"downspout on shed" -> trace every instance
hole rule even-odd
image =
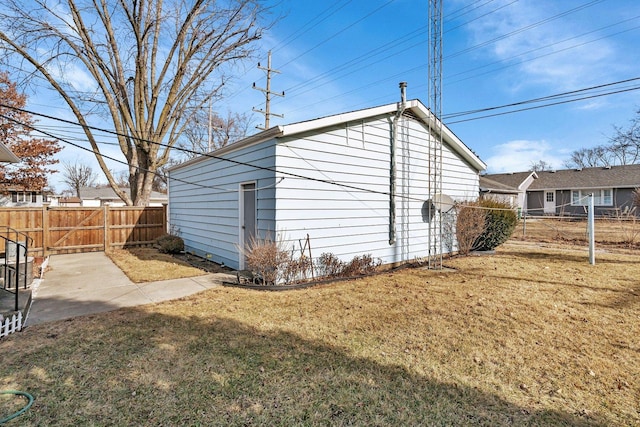
[[[389,245],[394,245],[396,242],[396,206],[395,202],[396,190],[396,177],[397,173],[396,160],[396,151],[398,132],[398,123],[406,108],[406,92],[407,82],[400,82],[399,86],[401,93],[401,99],[400,106],[396,112],[393,121],[392,137],[390,145],[390,180],[389,203],[389,208],[390,212],[389,219]]]

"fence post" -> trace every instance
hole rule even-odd
[[[43,249],[42,247],[43,254],[43,258],[46,258],[49,254],[48,248],[50,243],[49,240],[49,203],[43,203],[42,209],[41,214],[42,212],[42,241]]]
[[[108,222],[109,214],[109,203],[105,203],[103,206],[103,214],[104,236],[104,253],[108,253],[110,248],[109,231],[109,220]]]
[[[588,223],[589,245],[589,262],[591,265],[595,265],[595,237],[594,204],[594,198],[593,194],[589,194],[588,199]]]
[[[170,228],[168,222],[168,206],[167,202],[162,204],[163,210],[163,216],[162,220],[163,228],[163,233],[161,234],[168,234]]]

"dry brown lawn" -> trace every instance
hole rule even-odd
[[[135,283],[165,280],[187,277],[192,277],[206,274],[206,272],[176,258],[169,254],[160,253],[157,249],[148,247],[114,250],[107,253],[111,260]]]
[[[526,222],[521,220],[514,233],[513,238],[532,241],[553,242],[567,242],[579,244],[587,244],[588,240],[586,219],[565,218],[561,219],[539,218],[527,218]],[[612,218],[598,218],[595,222],[595,240],[597,244],[608,246],[620,246],[640,249],[640,220],[629,216],[627,220],[623,220]]]
[[[405,269],[372,277],[288,292],[269,292],[219,287],[186,299],[31,327],[0,342],[0,389],[18,389],[32,393],[37,401],[15,425],[408,425],[572,425],[627,426],[640,424],[640,253],[636,251],[598,252],[595,266],[588,265],[586,248],[511,242],[500,248],[495,255],[462,257],[446,261],[450,271]],[[6,414],[8,403],[0,401],[0,415]]]

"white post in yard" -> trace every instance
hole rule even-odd
[[[589,262],[591,265],[595,265],[595,249],[594,216],[594,199],[593,194],[589,194],[588,199],[588,225],[589,247]]]

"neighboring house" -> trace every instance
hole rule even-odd
[[[633,191],[640,186],[640,165],[626,165],[622,166],[600,167],[496,174],[483,175],[480,179],[481,194],[485,197],[495,195],[503,200],[514,200],[516,193],[519,201],[515,206],[523,207],[528,215],[586,215],[587,199],[588,194],[594,194],[594,215],[605,215],[633,213],[640,215],[639,209],[633,206]]]
[[[124,202],[115,192],[111,187],[103,187],[99,188],[89,187],[80,187],[80,193],[81,205],[84,207],[95,207],[107,205],[118,207],[119,206],[125,206]],[[168,195],[154,191],[153,190],[150,199],[149,206],[161,206],[168,203]],[[128,192],[129,188],[123,188],[121,189]]]
[[[477,199],[479,174],[487,166],[446,127],[442,127],[442,148],[430,133],[438,124],[428,109],[418,100],[407,101],[403,113],[401,102],[272,128],[203,156],[173,167],[169,172],[169,220],[171,229],[183,238],[187,250],[234,268],[245,268],[245,262],[239,247],[246,246],[252,237],[280,240],[298,254],[308,235],[314,257],[330,252],[346,262],[355,256],[369,254],[386,264],[404,262],[456,249],[455,236],[450,227],[440,227],[440,219],[449,221],[453,216],[440,214],[430,201],[442,200],[440,193],[459,201]],[[441,167],[442,179],[432,174]],[[396,169],[393,173],[392,160],[395,156]],[[394,183],[396,196],[390,197]],[[438,235],[447,228],[449,235]]]
[[[526,207],[527,190],[538,177],[536,172],[529,171],[525,172],[493,174],[488,174],[480,176],[480,193],[482,198],[489,198],[497,201],[504,202],[522,211]]]
[[[47,202],[47,193],[40,191],[27,191],[21,188],[13,188],[5,188],[0,194],[0,206],[4,207],[27,206],[25,207],[42,206],[43,201]],[[0,142],[0,162],[5,163],[17,163],[21,160],[5,145]]]
[[[50,203],[50,194],[42,191],[28,191],[23,189],[9,188],[0,195],[0,207],[42,207],[44,203]]]
[[[529,214],[536,215],[546,214],[563,215],[586,215],[587,197],[590,193],[594,195],[595,215],[613,215],[632,212],[639,216],[638,208],[633,206],[633,190],[640,187],[640,164],[632,165],[601,167],[538,172],[538,178],[528,187],[527,204],[527,210]]]

